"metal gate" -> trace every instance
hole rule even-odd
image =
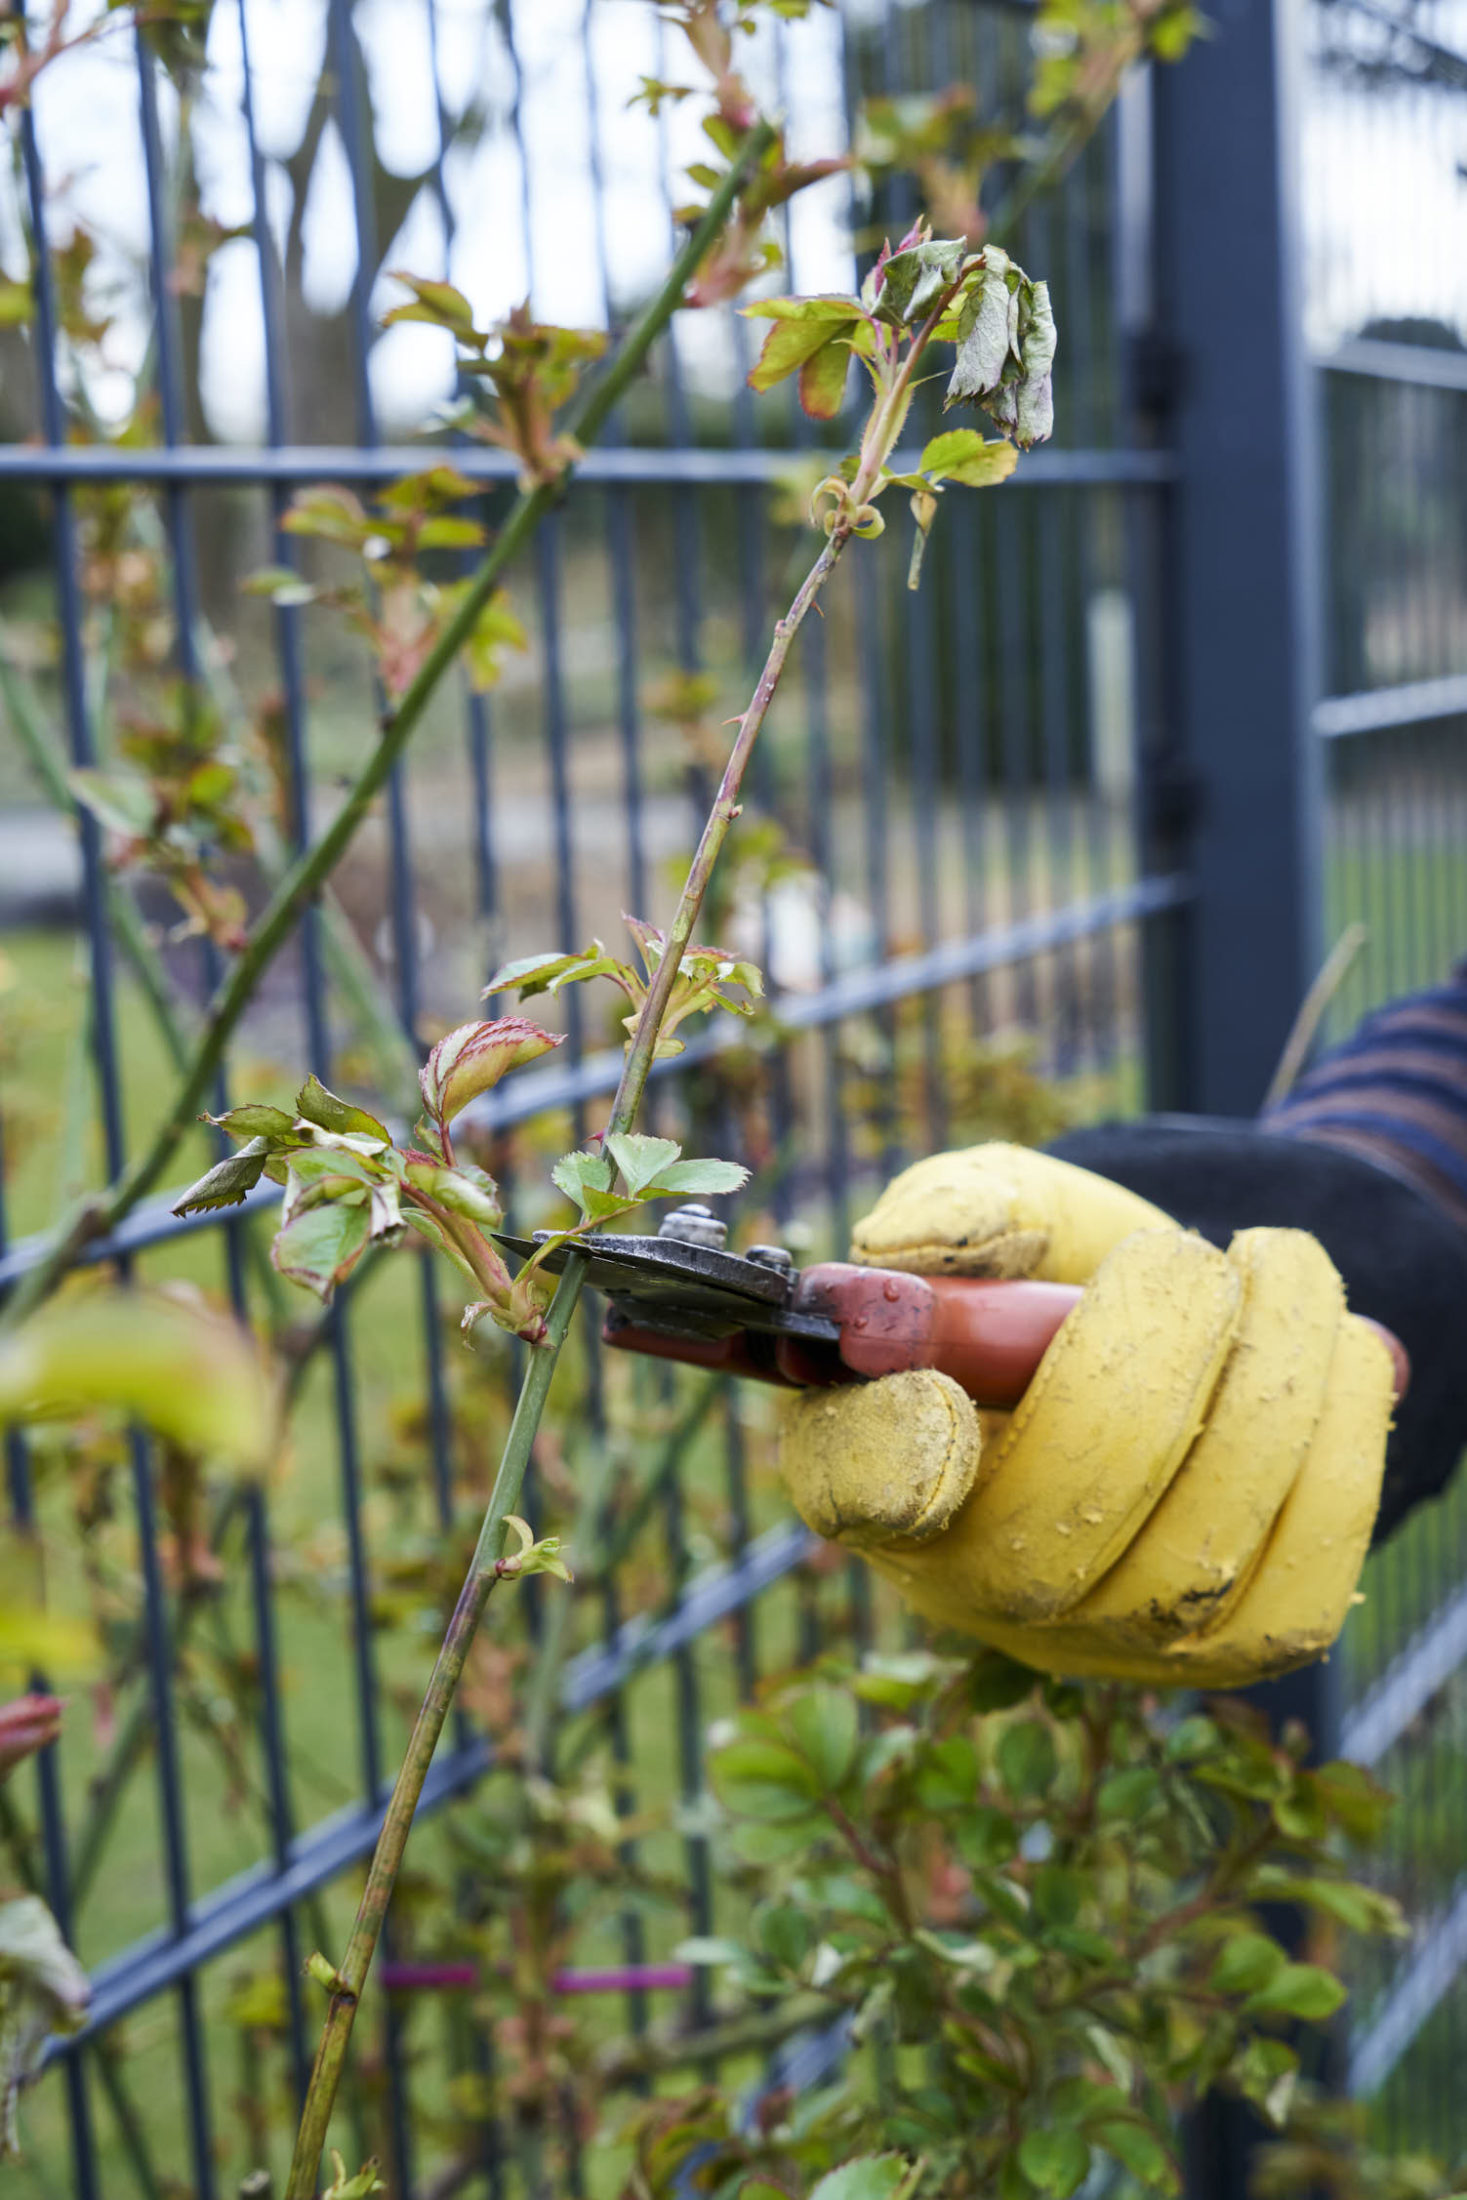
[[[1355,755],[1321,697],[1313,416],[1294,250],[1292,19],[1246,0],[1172,80],[1140,88],[1016,244],[1053,285],[1063,334],[1057,444],[1028,459],[1003,497],[951,502],[916,597],[890,538],[848,561],[773,720],[720,918],[770,967],[773,1012],[753,1036],[700,1039],[655,1087],[659,1115],[757,1164],[746,1208],[795,1243],[838,1247],[851,1212],[903,1155],[993,1133],[1042,1137],[1072,1118],[1158,1104],[1253,1110],[1316,953],[1323,863],[1332,924],[1386,876],[1332,852],[1424,800],[1423,765],[1388,731],[1362,802],[1337,775],[1326,811],[1317,758]],[[55,666],[6,648],[6,713],[31,754],[84,768],[113,753],[128,701],[126,551],[144,556],[159,658],[244,746],[264,743],[278,814],[239,876],[247,897],[328,809],[376,719],[369,665],[313,612],[237,601],[241,577],[292,552],[279,523],[296,488],[325,479],[366,495],[425,462],[428,408],[452,391],[443,356],[377,331],[394,266],[452,274],[490,312],[530,292],[549,319],[619,324],[666,259],[686,143],[679,114],[626,113],[638,75],[664,72],[644,0],[215,2],[197,50],[114,26],[38,79],[4,219],[7,272],[35,294],[25,349],[34,400],[6,422],[0,473],[15,541],[39,534],[51,579],[14,600],[58,622]],[[29,2102],[30,2192],[224,2194],[258,2151],[259,2105],[299,2087],[314,2025],[301,1956],[336,1941],[424,1665],[424,1643],[514,1377],[467,1361],[430,1271],[404,1255],[351,1289],[300,1369],[292,1475],[213,1495],[207,1540],[224,1573],[179,1571],[145,1450],[106,1463],[118,1691],[106,1722],[75,1712],[5,1827],[95,1975],[95,2014]],[[709,758],[803,553],[790,513],[813,456],[804,422],[742,390],[743,324],[724,313],[684,318],[511,585],[531,646],[494,694],[445,702],[240,1035],[230,1089],[276,1096],[304,1068],[404,1108],[403,1056],[464,1015],[496,960],[667,910],[669,865],[690,849]],[[567,1527],[590,1485],[615,1557],[576,1598],[571,1632],[534,1596],[505,1651],[548,1675],[560,1769],[607,1748],[617,1808],[665,1812],[639,1851],[678,1892],[666,1916],[613,1917],[574,1956],[643,1964],[719,1915],[698,1813],[702,1729],[764,1670],[876,1625],[864,1576],[817,1554],[780,1505],[759,1405],[716,1384],[634,1387],[585,1340],[563,1383],[532,1501],[538,1524]],[[749,61],[805,154],[846,144],[864,98],[966,81],[1012,109],[1029,31],[1021,10],[855,2],[759,39]],[[455,2149],[487,2190],[508,2179],[465,1998],[422,1987],[422,1926],[401,1917],[351,2110],[400,2192],[429,2191]],[[63,1037],[93,1062],[99,1180],[146,1136],[168,1052],[147,992],[157,889],[109,880],[95,822],[80,813],[80,895],[93,1007]],[[1384,1760],[1452,1666],[1454,1568],[1437,1530],[1425,1589],[1408,1533],[1377,1569],[1393,1621],[1350,1647],[1352,1717]],[[547,1162],[615,1083],[613,1036],[586,1011],[557,1066],[508,1088],[485,1130],[530,1223]],[[472,1839],[504,1670],[484,1664],[475,1708],[439,1753],[415,1850],[473,1913]],[[156,1202],[96,1252],[264,1310],[250,1216],[183,1229]],[[845,281],[850,241],[901,206],[851,207],[841,178],[794,204],[786,238],[791,288]],[[51,1211],[59,1132],[45,1112],[13,1124],[5,1281],[24,1271]],[[62,1496],[49,1460],[11,1447],[13,1512],[60,1536]],[[1373,2085],[1424,1999],[1406,1973],[1357,2060]],[[214,978],[197,940],[162,949],[183,1020]],[[65,975],[44,935],[18,931],[9,951],[38,999]],[[499,511],[512,467],[481,444],[451,449]],[[1393,1695],[1366,1686],[1440,1605]],[[647,2024],[648,1988],[607,1998],[609,2032]],[[1349,346],[1365,367],[1427,354],[1373,335]],[[1318,32],[1379,15],[1365,0],[1330,0]],[[1374,659],[1330,684],[1378,685]],[[4,799],[37,799],[12,763]]]

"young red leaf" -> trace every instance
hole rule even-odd
[[[0,1707],[0,1780],[25,1757],[53,1742],[59,1734],[62,1710],[62,1703],[53,1696],[30,1693]]]
[[[458,1027],[435,1045],[418,1076],[427,1111],[441,1123],[449,1123],[475,1097],[494,1086],[511,1070],[542,1055],[563,1043],[563,1036],[551,1034],[522,1018],[512,1017]]]

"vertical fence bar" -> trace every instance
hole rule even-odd
[[[1314,396],[1303,354],[1296,196],[1296,12],[1288,0],[1232,0],[1214,40],[1159,76],[1156,91],[1161,328],[1177,369],[1171,412],[1180,477],[1170,505],[1168,622],[1172,705],[1197,797],[1188,841],[1198,891],[1173,1012],[1188,1030],[1192,1106],[1245,1116],[1257,1109],[1317,958],[1318,758],[1309,723],[1318,683]],[[1218,300],[1245,284],[1250,303],[1246,336],[1234,351],[1217,343]]]
[[[1231,0],[1215,42],[1160,75],[1156,88],[1156,190],[1160,329],[1175,370],[1168,396],[1179,478],[1168,508],[1166,623],[1170,693],[1182,758],[1195,788],[1185,851],[1198,886],[1168,1011],[1185,1031],[1188,1104],[1210,1113],[1250,1116],[1257,1110],[1317,958],[1320,803],[1311,710],[1318,691],[1317,495],[1312,386],[1304,357],[1297,224],[1297,11],[1289,0]],[[1243,2200],[1253,2133],[1240,2110],[1213,2100],[1194,2118],[1189,2190],[1200,2200]],[[1338,1726],[1338,1663],[1314,1666],[1255,1693],[1274,1721],[1303,1717],[1321,1753],[1330,1754]],[[1242,282],[1250,299],[1248,336],[1226,360],[1216,339],[1218,302]]]

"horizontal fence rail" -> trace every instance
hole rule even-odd
[[[1326,740],[1345,739],[1358,734],[1381,732],[1394,727],[1430,723],[1467,715],[1467,673],[1359,694],[1327,698],[1314,707],[1313,726],[1316,734]]]
[[[389,483],[437,461],[486,486],[514,483],[520,466],[512,454],[456,443],[360,447],[327,445],[261,451],[255,447],[194,446],[137,450],[92,446],[16,448],[4,452],[3,476],[21,482],[131,483],[209,487],[324,482]],[[744,448],[711,446],[590,448],[577,463],[575,479],[589,486],[776,486],[824,447],[808,445]],[[1050,448],[1031,452],[1011,479],[1014,487],[1160,487],[1176,477],[1168,454],[1152,450]],[[892,470],[916,470],[920,448],[892,453]],[[844,452],[842,442],[830,448],[832,458]]]

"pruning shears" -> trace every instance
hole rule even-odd
[[[669,1212],[656,1235],[586,1234],[573,1241],[588,1258],[585,1281],[608,1301],[601,1337],[608,1346],[790,1388],[830,1387],[928,1367],[951,1376],[981,1407],[1010,1408],[1023,1396],[1054,1336],[1081,1296],[1081,1287],[1048,1282],[926,1276],[835,1261],[798,1268],[789,1249],[756,1244],[742,1255],[726,1250],[727,1224],[699,1203]],[[1375,1324],[1393,1354],[1399,1397],[1410,1374],[1405,1350],[1391,1333]],[[527,1258],[537,1253],[548,1232],[531,1239],[495,1233],[507,1251]],[[540,1263],[552,1273],[562,1270],[569,1248],[560,1245]]]
[[[656,1235],[588,1234],[574,1241],[589,1257],[585,1280],[609,1301],[602,1332],[606,1345],[788,1387],[831,1386],[918,1368],[935,1368],[955,1378],[982,1406],[1009,1407],[1023,1395],[1052,1337],[1081,1295],[1076,1286],[909,1274],[833,1261],[798,1269],[789,1250],[778,1245],[755,1245],[742,1255],[726,1250],[726,1224],[695,1203],[668,1213]],[[529,1257],[543,1241],[498,1235],[508,1251]],[[541,1262],[554,1273],[565,1265],[563,1246]]]

